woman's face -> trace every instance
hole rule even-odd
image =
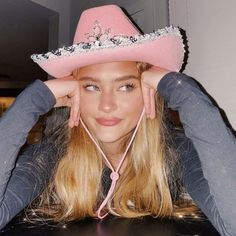
[[[139,119],[143,109],[143,101],[140,80],[138,77],[138,70],[135,62],[111,62],[113,63],[98,64],[84,67],[79,70],[78,77],[80,85],[80,109],[81,117],[89,129],[101,143],[113,143],[119,141],[134,129]]]

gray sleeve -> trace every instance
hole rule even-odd
[[[217,220],[222,220],[227,233],[223,235],[235,235],[236,230],[236,226],[235,222],[236,214],[235,202],[236,198],[236,147],[235,138],[222,119],[219,110],[214,106],[210,100],[199,88],[199,87],[195,81],[189,77],[181,73],[171,72],[163,77],[158,86],[158,92],[164,97],[167,102],[169,107],[179,112],[180,119],[183,125],[186,136],[190,138],[198,154],[201,163],[204,176],[208,182],[211,195],[212,195],[221,217]]]
[[[2,228],[14,217],[34,200],[42,191],[47,184],[57,161],[57,155],[56,157],[57,150],[53,144],[44,139],[35,144],[28,146],[24,151],[19,154],[16,163],[15,167],[12,172],[5,190],[4,197],[2,203],[0,207],[0,229]]]
[[[15,165],[16,158],[21,147],[25,143],[28,133],[37,121],[40,115],[43,115],[51,109],[55,103],[55,98],[51,91],[47,87],[42,81],[38,80],[32,84],[25,89],[17,98],[11,107],[7,111],[4,115],[0,120],[0,184],[0,208],[4,201],[4,196],[11,173]]]

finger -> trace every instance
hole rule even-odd
[[[74,122],[70,120],[69,120],[68,124],[70,128],[73,128],[74,126]]]
[[[73,115],[72,119],[73,119],[75,127],[76,126],[78,126],[80,113],[79,110],[79,94],[77,93],[73,98],[73,103],[72,101],[73,106],[72,104],[73,110],[73,114],[71,115]]]
[[[141,83],[142,89],[142,91],[144,104],[146,115],[149,116],[151,110],[150,109],[150,89],[146,86],[142,83],[144,82]]]
[[[156,105],[155,102],[155,95],[156,91],[155,90],[151,88],[150,91],[150,118],[153,119],[154,119],[156,115],[155,106]]]
[[[71,106],[70,112],[69,123],[68,123],[70,128],[73,128],[74,127],[73,114],[73,106]]]
[[[80,116],[80,112],[78,112],[77,120],[75,122],[75,126],[78,126],[79,124]]]

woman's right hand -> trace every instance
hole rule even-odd
[[[63,78],[50,80],[44,82],[45,84],[51,91],[54,94],[56,101],[55,107],[67,106],[71,108],[70,113],[69,123],[69,127],[72,128],[77,125],[78,127],[80,114],[79,109],[79,82],[76,80],[71,76]]]

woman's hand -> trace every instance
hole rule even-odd
[[[143,72],[141,76],[141,82],[143,95],[145,110],[147,117],[154,119],[155,117],[155,95],[159,81],[161,80],[163,76],[170,72],[168,70],[152,66],[149,70]]]
[[[59,79],[49,80],[44,82],[54,95],[56,99],[56,103],[54,107],[58,107],[65,106],[71,107],[70,114],[69,123],[69,127],[72,128],[77,125],[78,127],[80,114],[79,109],[79,84],[77,80],[76,80],[71,76]]]

